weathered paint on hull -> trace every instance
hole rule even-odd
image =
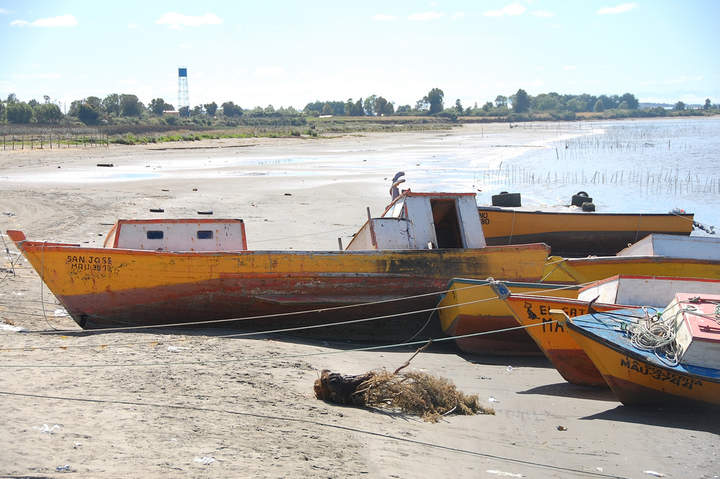
[[[390,278],[344,278],[332,277],[322,281],[296,278],[267,280],[259,279],[221,279],[180,285],[59,297],[72,316],[79,318],[79,324],[86,329],[164,324],[252,317],[264,315],[282,315],[286,313],[352,305],[372,300],[377,301],[441,290],[445,282],[426,278],[417,278],[412,283]],[[439,337],[441,333],[437,320],[427,322],[437,301],[437,295],[424,297],[378,304],[259,319],[217,322],[216,325],[251,331],[271,330],[401,314],[405,312],[425,310],[425,312],[345,325],[309,330],[308,334],[330,339],[348,339],[374,341],[405,341],[427,324],[420,337]],[[304,334],[299,331],[288,334]]]
[[[441,291],[453,276],[486,277],[490,275],[535,281],[541,274],[549,247],[543,244],[482,249],[326,252],[285,252],[261,251],[176,253],[102,248],[84,248],[78,246],[25,241],[21,232],[9,231],[11,237],[75,320],[83,327],[150,325],[233,318],[263,314],[273,314],[384,300]],[[414,333],[417,325],[426,321],[429,313],[365,322],[364,327],[338,328],[340,335],[325,335],[322,329],[317,329],[317,337],[378,340],[406,339]],[[344,310],[314,315],[314,322],[338,321],[431,308],[437,303],[439,294],[413,301],[384,303],[350,313]],[[259,320],[250,326],[266,329],[294,325],[304,318],[282,317],[273,321]],[[390,331],[385,338],[384,327]]]
[[[486,208],[480,207],[479,211],[487,244],[492,245],[501,245],[543,242],[551,246],[553,255],[567,256],[612,255],[649,234],[654,233],[689,235],[692,230],[693,215],[657,214],[627,214],[544,212]],[[572,227],[572,231],[568,231],[567,227]]]
[[[600,373],[579,345],[575,342],[567,331],[567,327],[560,323],[549,323],[554,320],[548,312],[552,309],[561,309],[570,317],[588,314],[588,308],[587,303],[579,300],[554,298],[545,296],[512,295],[504,300],[512,312],[517,324],[529,327],[525,330],[562,376],[569,382],[574,384],[594,386],[607,386]],[[596,304],[592,307],[597,311],[607,311],[627,307],[618,305]]]
[[[497,298],[495,291],[486,282],[455,278],[448,287],[449,291],[437,305],[441,308],[438,312],[441,326],[448,335],[455,336],[484,332],[489,332],[519,326],[506,303]],[[473,354],[537,355],[542,353],[524,330],[510,331],[457,339],[456,343],[462,351]],[[539,293],[574,298],[579,292],[577,287],[562,289],[557,285],[551,284],[507,282],[506,286],[514,293]]]
[[[700,402],[720,406],[720,381],[703,378],[689,374],[680,373],[659,365],[655,365],[610,345],[606,341],[593,337],[570,324],[568,329],[572,337],[592,361],[619,400],[626,405],[660,405],[693,402]]]
[[[545,272],[543,276],[543,281],[554,283],[580,284],[603,279],[618,275],[639,275],[646,276],[720,279],[720,261],[661,257],[661,256],[576,258],[563,259],[553,256],[548,259]]]

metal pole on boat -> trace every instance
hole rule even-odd
[[[336,238],[338,239],[338,246],[340,251],[342,251],[343,250],[342,239],[341,237]]]
[[[368,221],[370,221],[372,219],[370,209],[370,207],[366,207]]]

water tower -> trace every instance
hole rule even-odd
[[[186,115],[189,115],[189,93],[188,89],[187,68],[183,67],[178,67],[178,111],[181,111],[181,108],[186,107],[188,108]]]

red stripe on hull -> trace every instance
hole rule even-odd
[[[564,350],[556,349],[554,350],[545,350],[545,354],[565,380],[573,384],[592,386],[599,386],[608,387],[607,383],[584,351],[580,349],[568,349]]]
[[[115,292],[105,292],[88,295],[66,296],[59,298],[77,323],[86,329],[155,325],[268,315],[357,304],[403,297],[438,291],[444,287],[446,281],[433,278],[377,278],[357,276],[340,277],[224,278],[197,283]],[[246,330],[265,330],[345,321],[434,308],[439,298],[438,294],[424,297],[322,312],[263,319],[218,323],[217,326],[239,328]],[[308,334],[318,338],[376,341],[405,341],[427,322],[431,311],[366,322],[309,330]],[[442,336],[437,318],[432,318],[421,337],[437,337]]]
[[[461,350],[470,354],[511,355],[541,355],[542,353],[529,335],[522,329],[511,331],[457,339],[456,343]],[[517,327],[518,325],[515,319],[509,316],[480,316],[458,315],[450,328],[450,334],[454,336],[484,332],[496,331],[501,329]]]

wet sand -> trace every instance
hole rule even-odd
[[[653,477],[648,470],[674,477],[710,478],[720,476],[720,416],[715,412],[632,409],[621,406],[608,391],[568,385],[544,359],[492,358],[461,355],[449,345],[437,346],[413,359],[411,367],[451,378],[462,392],[479,394],[482,401],[496,409],[496,416],[451,416],[434,425],[415,418],[333,405],[313,399],[312,384],[322,368],[353,375],[378,367],[397,368],[412,354],[413,348],[373,351],[351,351],[361,345],[300,340],[285,336],[229,338],[233,331],[205,330],[93,334],[19,332],[1,329],[0,394],[4,420],[0,422],[0,475],[58,477],[71,472],[76,477],[446,477]],[[215,216],[245,219],[250,249],[336,249],[338,236],[345,242],[364,223],[367,206],[377,216],[388,202],[389,181],[402,159],[431,152],[461,150],[471,143],[489,164],[523,153],[525,145],[541,146],[571,131],[511,129],[504,125],[470,125],[447,132],[372,134],[324,139],[264,139],[226,140],[147,146],[0,152],[0,230],[21,229],[31,239],[100,245],[115,219],[155,217],[148,208],[165,208],[161,217],[197,217],[197,210],[213,209]],[[25,261],[16,264],[14,276],[0,269],[0,321],[31,331],[57,329],[79,331]],[[517,146],[481,149],[483,144]],[[112,168],[97,167],[96,163],[114,163]],[[376,152],[378,160],[368,160],[368,152]],[[410,170],[407,185],[414,188]],[[0,267],[10,267],[3,256]]]

